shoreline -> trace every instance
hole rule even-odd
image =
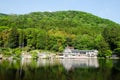
[[[83,57],[79,58],[60,58],[56,57],[50,58],[46,57],[48,58],[37,58],[40,59],[120,59],[120,57],[112,57],[108,58],[100,57],[96,57],[94,58],[95,57],[90,57],[84,58],[86,57],[81,58]],[[20,57],[15,57],[15,58],[12,56],[8,57],[1,57],[0,60],[12,60],[23,59]],[[36,59],[32,57],[30,58],[23,58],[26,59]]]

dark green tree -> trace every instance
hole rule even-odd
[[[19,31],[19,47],[22,48],[26,46],[27,44],[26,34],[24,30],[23,29]]]
[[[118,43],[120,40],[120,27],[114,26],[116,27],[106,27],[103,32],[103,36],[106,42],[108,42],[108,43],[110,46],[111,50],[115,50],[113,49],[117,48]]]
[[[115,50],[114,48],[114,54],[118,55],[120,58],[120,48],[116,48]]]
[[[15,48],[19,46],[19,35],[18,31],[16,27],[12,27],[12,28],[9,34],[8,41],[8,47],[13,48]]]
[[[46,39],[47,35],[46,37],[47,33],[43,30],[40,30],[37,35],[36,42],[36,48],[41,49],[45,49],[46,43],[46,41],[47,37]]]

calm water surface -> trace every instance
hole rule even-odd
[[[11,61],[5,60],[0,60],[0,80],[120,80],[120,60],[118,59],[114,60],[110,59],[105,60],[105,59],[71,59],[45,59],[35,60],[26,59],[22,60],[15,60]]]

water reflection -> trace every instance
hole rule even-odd
[[[68,70],[79,67],[84,68],[88,67],[92,67],[96,68],[99,67],[98,60],[99,59],[93,58],[88,58],[86,59],[40,59],[36,61],[36,66],[39,66],[37,67],[42,66],[50,66],[60,64],[62,64],[66,70]],[[23,59],[22,58],[21,63],[23,66],[28,65],[30,65],[32,63],[32,59]]]
[[[21,61],[21,66],[26,65],[30,65],[32,60],[33,59],[26,59],[22,58]]]
[[[37,60],[27,59],[23,59],[21,60],[15,60],[11,61],[7,60],[0,60],[0,80],[42,80],[40,79],[45,80],[120,80],[120,76],[119,78],[120,72],[120,60],[104,59],[98,59],[100,60],[94,59],[41,59]]]
[[[61,59],[61,62],[65,68],[65,69],[69,70],[77,67],[85,68],[86,67],[95,67],[95,68],[99,67],[98,60],[99,59],[90,58],[86,58],[88,59]]]
[[[60,61],[57,59],[39,59],[37,62],[37,66],[49,66],[56,65],[60,64]]]

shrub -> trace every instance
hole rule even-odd
[[[120,55],[120,48],[116,48],[115,50],[114,48],[114,54],[118,55],[119,57]]]

